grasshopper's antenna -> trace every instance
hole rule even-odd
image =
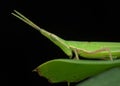
[[[34,28],[39,31],[42,29],[34,23],[26,17],[19,12],[15,10],[14,11],[13,13],[10,13],[21,20]]]

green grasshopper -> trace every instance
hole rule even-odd
[[[20,13],[18,11],[14,10],[14,13],[11,14],[15,16],[18,18],[34,28],[39,31],[39,32],[50,40],[59,47],[63,50],[63,52],[71,58],[72,58],[73,54],[72,52],[74,52],[76,60],[77,58],[78,60],[80,55],[81,56],[85,58],[92,59],[109,59],[110,57],[110,60],[117,59],[115,58],[120,58],[120,43],[116,42],[86,42],[88,41],[83,42],[75,41],[71,41],[65,40],[52,33],[49,32],[41,28],[34,23],[30,20]]]

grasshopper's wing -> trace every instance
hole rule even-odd
[[[30,20],[20,13],[18,11],[14,10],[14,13],[11,14],[15,16],[18,18],[32,27],[37,30],[43,35],[46,37],[59,47],[64,51],[64,53],[71,57],[72,56],[72,52],[68,45],[64,42],[66,41],[62,39],[54,34],[51,33],[41,28],[34,23]]]

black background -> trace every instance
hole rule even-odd
[[[1,0],[0,3],[0,46],[1,52],[0,50],[1,64],[1,78],[4,85],[16,85],[16,86],[20,85],[43,86],[47,85],[52,86],[66,86],[66,83],[56,84],[51,84],[44,78],[40,77],[35,73],[32,72],[33,69],[39,65],[49,60],[57,58],[67,58],[67,57],[60,49],[47,39],[43,36],[40,33],[11,15],[11,13],[14,9],[17,10],[26,16],[40,26],[50,32],[54,33],[59,36],[65,39],[71,40],[88,41],[113,41],[119,42],[119,22],[120,18],[119,17],[119,10],[117,6],[117,2],[115,5],[113,2],[90,2],[92,1],[79,2],[71,1],[67,2],[57,1],[55,2],[49,1],[29,0],[21,0],[17,1],[5,0]]]

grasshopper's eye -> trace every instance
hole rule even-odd
[[[50,37],[54,40],[59,40],[57,36],[53,34],[50,34]]]

